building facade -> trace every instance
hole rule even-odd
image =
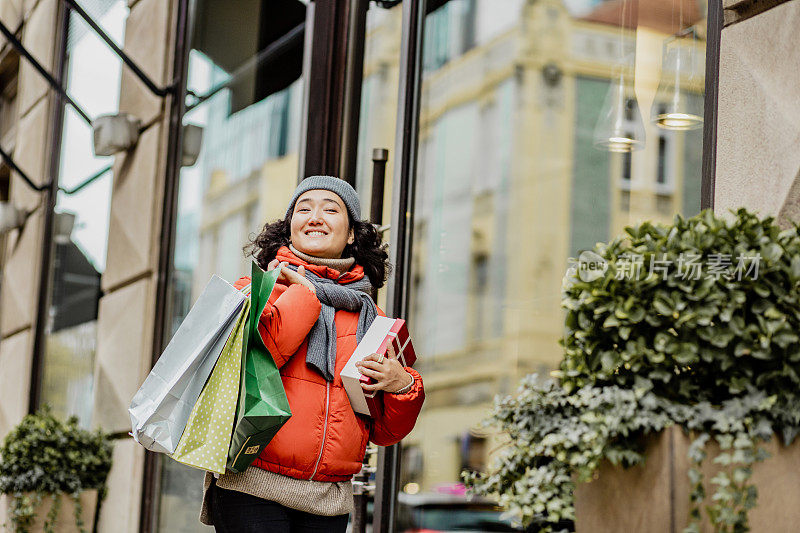
[[[407,0],[403,2],[263,0],[0,0],[0,21],[13,37],[0,40],[0,200],[15,209],[20,222],[2,236],[0,311],[0,437],[27,413],[45,404],[115,434],[114,463],[98,527],[100,531],[197,531],[202,474],[146,452],[127,437],[129,401],[212,273],[232,281],[250,269],[243,248],[265,222],[281,217],[288,197],[301,177],[317,173],[338,174],[355,185],[364,205],[385,228],[396,271],[378,299],[386,313],[408,317],[428,398],[416,428],[400,446],[377,453],[375,530],[393,531],[396,492],[458,491],[459,471],[484,468],[499,441],[482,423],[496,394],[512,394],[520,377],[535,371],[545,377],[560,358],[560,286],[569,258],[620,233],[627,224],[744,205],[787,221],[798,220],[795,107],[797,86],[795,28],[800,16],[800,3],[684,0]],[[138,141],[108,157],[93,148],[96,117],[125,114],[134,118]],[[690,129],[663,128],[657,122],[676,100],[694,118]],[[375,147],[390,151],[384,181],[373,180]]]

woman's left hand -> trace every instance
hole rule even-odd
[[[391,355],[384,357],[382,361],[380,355],[374,353],[367,356],[356,364],[357,369],[364,375],[375,379],[375,384],[361,384],[363,390],[367,392],[371,392],[379,390],[383,390],[391,393],[402,389],[412,383],[413,378],[404,368],[395,356]]]

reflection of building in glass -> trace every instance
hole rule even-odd
[[[98,348],[98,310],[102,296],[101,277],[106,270],[113,170],[104,173],[83,188],[80,184],[114,161],[112,157],[96,156],[92,149],[93,130],[71,106],[65,106],[57,181],[62,188],[57,197],[49,299],[49,314],[45,330],[41,401],[52,406],[55,413],[64,415],[75,414],[86,428],[96,420],[93,394],[115,380],[118,371],[113,365],[96,372],[96,356]],[[119,109],[122,62],[74,12],[69,19],[66,54],[67,60],[66,88],[71,97],[92,117],[116,113]],[[118,43],[123,43],[129,8],[123,0],[96,0],[88,9],[105,31]]]
[[[660,80],[661,45],[670,25],[671,10],[654,12],[651,3],[640,3],[639,26],[619,33],[619,2],[564,7],[558,0],[530,4],[509,0],[505,9],[494,12],[486,2],[451,1],[427,16],[412,277],[412,327],[423,357],[420,362],[429,394],[424,412],[408,443],[420,450],[417,469],[404,480],[420,482],[424,491],[441,482],[453,482],[463,463],[475,467],[491,447],[468,429],[486,416],[487,407],[497,392],[510,392],[522,375],[535,371],[546,372],[559,358],[558,339],[562,328],[558,288],[569,256],[621,231],[626,224],[641,218],[668,220],[674,212],[695,213],[699,208],[701,132],[668,132],[648,123],[645,149],[631,154],[611,154],[593,147],[593,134],[610,82],[635,51],[635,92],[647,118]],[[224,89],[186,117],[204,127],[203,150],[196,166],[183,172],[196,174],[194,194],[193,234],[195,246],[191,280],[196,295],[213,272],[231,281],[248,269],[240,249],[267,219],[280,218],[294,182],[285,178],[297,168],[301,83],[260,100],[233,106],[231,89]],[[401,10],[379,11],[368,19],[359,152],[366,155],[373,146],[393,146]],[[193,52],[191,72],[209,72],[205,89],[225,80],[225,73],[204,54]],[[365,156],[358,163],[357,180],[366,207],[371,169]],[[693,66],[701,81],[704,65],[698,60]],[[695,85],[691,97],[701,99],[702,85]],[[694,42],[698,57],[703,58],[704,43]],[[390,205],[391,187],[387,185],[386,210]],[[698,22],[696,8],[688,12]],[[176,264],[183,262],[177,249]]]
[[[257,232],[267,219],[282,216],[278,204],[291,190],[286,188],[297,181],[286,177],[296,175],[302,93],[302,83],[296,80],[288,87],[238,109],[233,110],[234,100],[242,106],[241,83],[220,91],[188,113],[185,122],[204,127],[201,154],[193,167],[184,169],[181,196],[181,216],[178,222],[175,258],[176,265],[191,273],[192,293],[196,299],[211,275],[216,274],[231,282],[249,270],[249,260],[245,260],[242,249],[251,233]],[[193,51],[190,57],[190,76],[199,92],[204,92],[231,78],[204,54]]]
[[[258,232],[266,220],[282,217],[286,201],[297,183],[303,90],[302,77],[303,33],[284,47],[284,51],[268,61],[259,60],[266,48],[305,20],[305,5],[297,0],[237,0],[233,3],[208,0],[199,0],[195,6],[196,25],[189,54],[187,85],[190,91],[183,123],[201,127],[203,132],[201,151],[194,165],[181,168],[173,270],[171,281],[171,332],[175,331],[213,273],[231,282],[250,270],[249,259],[245,258],[242,249],[251,234]],[[202,496],[202,473],[169,460],[162,466],[159,531],[196,531],[198,526],[195,504]]]
[[[624,226],[637,219],[669,220],[676,211],[691,214],[699,210],[701,131],[680,132],[661,130],[647,121],[645,150],[626,154],[612,154],[593,147],[593,132],[613,75],[635,54],[635,93],[646,121],[659,84],[662,42],[669,36],[671,9],[660,9],[651,2],[640,2],[637,31],[619,28],[620,2],[607,2],[595,8],[573,5],[577,18],[559,1],[503,2],[508,8],[477,16],[491,7],[485,2],[452,1],[427,16],[419,147],[411,295],[413,331],[421,353],[420,368],[426,380],[427,399],[422,418],[405,444],[420,452],[413,471],[406,471],[402,482],[418,482],[425,491],[440,483],[456,481],[463,465],[475,468],[491,449],[474,430],[495,393],[510,393],[521,375],[536,371],[546,374],[559,358],[562,321],[558,288],[569,256],[621,232]],[[365,70],[365,91],[386,95],[395,76],[385,72],[393,57],[388,43],[373,44],[370,39],[388,39],[396,22],[388,13],[370,32]],[[690,42],[685,49],[694,48],[695,61],[690,97],[702,101],[704,42]],[[392,146],[393,124],[382,125],[378,117],[363,116],[363,132]],[[684,24],[702,23],[696,7],[685,12]],[[378,96],[363,108],[382,104]],[[368,168],[358,177],[365,183]]]
[[[260,229],[266,220],[282,217],[285,206],[281,206],[297,181],[286,177],[296,175],[298,131],[302,84],[297,82],[287,88],[232,114],[227,113],[229,95],[226,91],[209,100],[204,130],[205,138],[196,171],[200,173],[202,186],[192,193],[197,195],[199,210],[196,245],[199,245],[196,269],[193,276],[195,296],[199,293],[211,275],[216,274],[231,282],[249,270],[249,259],[245,259],[242,250],[249,236]]]
[[[93,374],[96,345],[98,302],[101,296],[100,275],[83,251],[71,240],[54,244],[53,284],[54,288],[48,320],[48,363],[44,377],[47,394],[47,402],[54,407],[54,412],[66,417],[75,413],[85,426],[89,426],[92,412]]]

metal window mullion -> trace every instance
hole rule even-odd
[[[27,185],[36,191],[42,191],[50,185],[46,183],[43,185],[36,185],[16,163],[11,155],[8,153],[0,146],[0,157],[7,163],[10,168],[20,176]]]
[[[72,195],[80,191],[113,169],[113,164],[110,164],[99,170],[90,176],[86,178],[77,185],[69,189],[66,189],[59,186],[57,189],[67,195]]]
[[[45,330],[50,302],[50,294],[53,283],[53,270],[52,266],[54,218],[58,181],[57,176],[60,165],[64,115],[66,98],[64,91],[56,91],[53,95],[51,114],[48,173],[47,185],[43,188],[43,216],[38,296],[32,355],[31,378],[28,409],[31,414],[39,409],[41,402],[44,368]],[[58,9],[57,44],[55,55],[57,61],[54,81],[59,88],[64,77],[66,61],[69,8]]]
[[[160,87],[123,51],[79,4],[76,0],[62,0],[73,10],[74,10],[106,44],[140,80],[155,95],[162,97],[175,92],[176,82],[164,87]]]
[[[301,177],[317,174],[337,175],[340,170],[342,143],[344,100],[346,96],[347,30],[351,6],[350,2],[337,2],[329,1],[313,3],[311,30],[311,47],[307,69],[304,73],[307,88],[304,110],[308,117],[313,117],[314,122],[307,122],[304,137],[305,143],[300,173]]]
[[[347,54],[345,62],[344,91],[341,132],[341,148],[338,175],[355,187],[358,152],[358,140],[363,79],[363,71],[367,12],[369,8],[369,0],[350,0],[350,11],[348,15],[347,36]]]
[[[157,361],[171,332],[167,328],[167,321],[171,314],[169,293],[173,262],[177,216],[178,189],[180,180],[182,135],[183,131],[182,125],[185,112],[185,100],[188,69],[188,59],[190,50],[189,39],[191,33],[190,0],[179,0],[176,7],[173,64],[174,91],[167,100],[168,120],[167,150],[159,244],[158,263],[155,279],[156,288],[151,356],[151,367]],[[158,525],[162,466],[162,455],[146,450],[142,479],[141,503],[138,529],[140,533],[151,533],[157,530]]]
[[[723,23],[723,11],[722,0],[710,0],[708,4],[707,25],[706,58],[703,143],[702,159],[701,200],[701,209],[714,209],[714,202],[716,171],[717,135],[718,101],[721,34]]]

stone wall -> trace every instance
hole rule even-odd
[[[0,387],[0,440],[28,413],[34,333],[36,319],[43,233],[44,195],[29,188],[18,174],[12,172],[9,188],[9,200],[11,204],[29,213],[22,227],[11,232],[5,240],[5,256],[0,284]],[[27,61],[20,60],[17,90],[17,113],[13,157],[25,174],[39,185],[47,182],[50,151],[51,120],[54,98],[47,84]],[[3,0],[0,4],[0,16],[5,25],[13,31],[21,28],[21,41],[38,61],[51,72],[55,67],[56,32],[58,11],[58,0]],[[0,36],[0,48],[4,51],[12,46]],[[5,522],[5,506],[0,504],[0,524]]]
[[[791,220],[800,221],[800,184],[798,180],[800,169],[800,152],[797,148],[800,137],[800,110],[796,104],[800,99],[800,71],[796,67],[800,59],[796,29],[800,24],[800,0],[791,0],[751,17],[731,20],[726,9],[726,26],[722,31],[720,59],[717,156],[715,195],[715,211],[724,212],[730,208],[746,206],[763,214],[776,216],[784,226]],[[766,2],[726,2],[726,7],[737,5],[743,14],[747,5],[763,6]]]
[[[152,358],[157,276],[166,169],[169,99],[156,96],[127,68],[123,67],[120,94],[120,110],[141,119],[143,128],[137,145],[128,152],[116,155],[110,213],[107,260],[101,283],[104,292],[99,304],[97,349],[95,363],[93,423],[107,431],[130,432],[130,420],[127,409],[131,399],[149,371]],[[124,50],[156,84],[163,87],[171,82],[174,47],[174,31],[178,0],[138,0],[129,2],[130,12],[126,24]],[[144,449],[128,438],[117,442],[114,452],[114,463],[109,481],[109,492],[100,514],[99,531],[117,533],[138,532],[144,463]]]

